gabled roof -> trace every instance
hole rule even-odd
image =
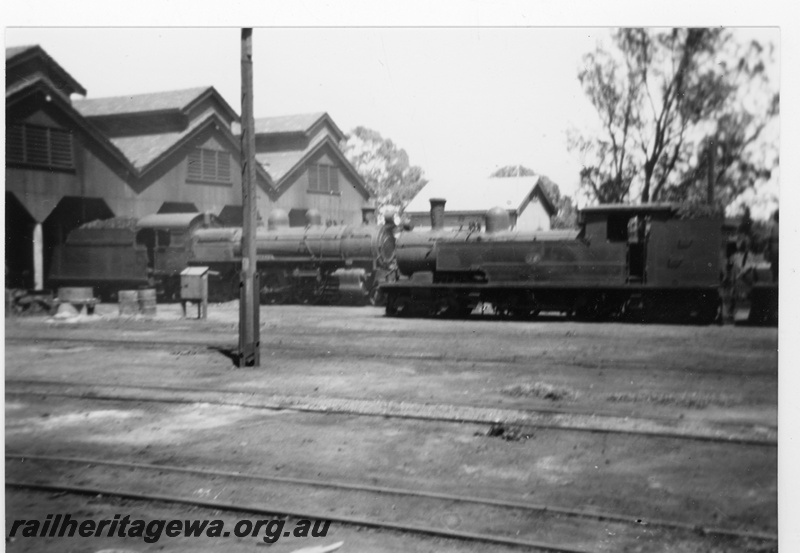
[[[111,139],[112,143],[120,149],[136,168],[138,176],[142,177],[157,168],[161,162],[189,142],[206,129],[213,126],[215,130],[222,133],[229,141],[234,149],[238,150],[240,146],[238,141],[225,123],[215,111],[209,111],[205,117],[196,119],[190,123],[188,127],[180,132],[115,138]],[[263,168],[257,165],[256,169],[258,182],[269,194],[274,195],[276,191],[276,187],[272,178]]]
[[[362,178],[340,150],[337,144],[330,135],[322,134],[314,138],[304,150],[286,151],[267,153],[256,153],[256,162],[269,174],[275,184],[278,194],[282,194],[292,182],[297,173],[303,170],[307,162],[321,150],[325,149],[340,162],[340,168],[351,176],[357,190],[366,198],[372,195]]]
[[[119,163],[118,169],[126,174],[125,178],[132,186],[158,168],[161,162],[208,127],[213,126],[225,135],[235,148],[239,149],[239,142],[233,135],[228,126],[213,109],[190,122],[186,129],[180,132],[114,138],[110,139],[103,134],[69,102],[60,95],[50,94],[52,102],[68,116],[76,126],[94,138]],[[7,112],[10,107],[38,92],[46,94],[51,93],[53,85],[42,75],[21,85],[16,85],[7,91],[6,100]],[[257,165],[257,178],[261,186],[272,196],[277,192],[270,175],[261,167]]]
[[[77,127],[90,136],[108,153],[119,163],[118,170],[129,173],[135,173],[135,168],[120,150],[106,136],[101,133],[82,116],[74,107],[71,102],[60,94],[53,94],[55,85],[44,76],[39,76],[23,84],[18,84],[6,91],[6,110],[8,116],[9,108],[39,93],[49,97],[49,103],[61,110]]]
[[[486,177],[461,180],[442,180],[429,182],[414,198],[405,209],[406,214],[430,212],[430,198],[444,198],[447,202],[445,206],[446,212],[473,213],[483,213],[495,206],[519,213],[528,203],[531,193],[535,193],[544,200],[543,204],[550,215],[556,213],[553,205],[540,185],[538,176],[525,176],[523,177]]]
[[[343,139],[345,135],[333,121],[331,117],[325,112],[314,112],[316,113],[299,114],[255,119],[255,135],[285,134],[300,134],[308,136],[316,126],[321,123],[327,123],[333,130],[336,135],[337,140]]]
[[[122,115],[161,111],[182,111],[201,94],[206,91],[208,86],[181,90],[102,98],[86,99],[74,102],[76,107],[85,117],[92,117],[114,115]]]
[[[112,97],[80,100],[75,102],[76,107],[86,118],[139,115],[160,112],[173,112],[187,114],[191,109],[209,96],[217,97],[222,108],[231,120],[238,120],[238,115],[213,87],[198,87],[187,89]]]
[[[326,135],[319,135],[309,142],[308,146],[304,149],[300,150],[286,150],[274,152],[268,152],[256,153],[256,159],[259,164],[262,165],[276,183],[280,181],[313,151],[316,151],[318,145],[326,139]]]
[[[6,60],[12,59],[17,56],[29,50],[32,50],[39,47],[35,45],[24,45],[26,46],[8,47],[6,49]]]
[[[112,138],[111,142],[118,147],[137,169],[143,171],[151,164],[200,128],[206,126],[211,120],[215,120],[224,127],[224,122],[212,113],[201,119],[200,118],[190,122],[188,126],[181,132],[163,133],[148,135],[139,135],[124,137]]]
[[[64,94],[68,99],[71,93],[86,95],[86,89],[52,58],[38,44],[6,48],[6,83],[29,79],[30,74],[17,74],[17,68],[27,62],[38,59],[42,62],[49,75],[46,76],[54,83],[54,90]]]

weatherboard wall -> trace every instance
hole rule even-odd
[[[297,176],[288,182],[286,190],[273,205],[288,212],[294,209],[306,210],[311,209],[317,209],[321,213],[323,223],[360,224],[362,219],[361,209],[366,203],[366,199],[355,189],[355,184],[347,173],[340,168],[337,170],[339,187],[339,193],[330,193],[311,191],[309,186],[308,165],[322,163],[338,166],[336,160],[324,154],[311,160],[298,171]]]

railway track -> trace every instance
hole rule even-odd
[[[224,511],[331,521],[335,523],[453,539],[555,552],[621,551],[636,546],[638,551],[659,551],[662,544],[674,541],[724,544],[733,550],[777,546],[777,535],[744,529],[712,527],[662,519],[646,519],[619,513],[561,508],[553,505],[512,502],[410,489],[393,488],[300,478],[292,478],[173,466],[126,462],[117,460],[8,453],[7,458],[6,486],[26,489],[175,503]]]
[[[292,334],[285,334],[261,339],[261,350],[290,355],[299,355],[306,359],[319,358],[326,359],[341,357],[356,360],[412,361],[435,362],[444,361],[456,363],[463,362],[488,365],[497,364],[529,366],[531,362],[530,355],[514,354],[501,356],[491,355],[459,354],[455,352],[439,353],[426,353],[394,344],[395,351],[376,345],[370,349],[370,344],[360,343],[358,351],[346,344],[339,346],[311,346],[315,342],[305,332],[302,341]],[[209,341],[207,336],[175,339],[147,331],[124,338],[111,338],[96,334],[64,336],[61,332],[36,336],[6,335],[6,344],[37,344],[43,342],[51,343],[88,344],[103,347],[122,347],[149,351],[166,347],[181,348],[197,348],[204,351],[221,353],[230,357],[234,356],[238,337],[233,334],[220,340],[218,332],[216,339]],[[705,375],[757,378],[761,376],[773,378],[776,374],[741,370],[728,366],[722,368],[676,365],[661,365],[662,371],[699,372]],[[621,358],[600,363],[590,357],[579,357],[572,360],[572,366],[589,370],[598,369],[609,369],[636,370],[646,368],[642,360]]]
[[[651,419],[580,413],[564,411],[556,412],[492,408],[457,405],[436,405],[378,400],[277,395],[267,395],[243,391],[93,383],[60,381],[24,380],[6,379],[6,396],[49,396],[93,400],[174,403],[203,403],[260,409],[297,411],[324,414],[340,414],[370,417],[412,419],[459,424],[470,423],[496,427],[546,428],[562,430],[625,434],[772,447],[777,446],[777,428],[753,425],[679,419]]]

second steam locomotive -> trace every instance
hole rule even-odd
[[[396,258],[401,280],[380,285],[386,297],[386,314],[392,316],[425,316],[462,317],[468,315],[479,305],[490,305],[496,313],[517,318],[534,317],[542,311],[555,311],[584,320],[622,319],[648,321],[663,319],[704,324],[712,323],[719,315],[722,238],[722,221],[714,218],[678,219],[675,206],[667,204],[631,205],[611,205],[587,208],[581,212],[580,229],[572,231],[529,232],[510,230],[508,213],[500,207],[487,212],[485,231],[443,229],[444,201],[431,199],[431,231],[402,233],[398,237]]]
[[[122,219],[94,222],[72,231],[64,244],[55,248],[49,273],[50,286],[93,286],[100,297],[112,297],[119,289],[153,287],[161,300],[177,299],[180,289],[180,272],[188,266],[206,266],[210,268],[209,293],[211,301],[228,301],[239,297],[242,228],[221,227],[216,218],[208,213],[152,214],[138,220]],[[277,210],[268,217],[268,227],[256,229],[257,270],[261,303],[328,303],[337,302],[362,303],[375,300],[379,282],[394,269],[394,244],[393,223],[380,226],[372,224],[323,226],[318,211],[309,210],[306,227],[290,227],[285,212]]]

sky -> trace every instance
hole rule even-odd
[[[412,164],[421,166],[429,179],[456,178],[488,173],[506,164],[522,164],[548,176],[568,190],[578,183],[576,164],[566,150],[566,128],[594,115],[576,79],[581,55],[593,48],[597,36],[608,34],[605,29],[421,28],[256,28],[253,33],[254,107],[256,117],[327,111],[345,133],[357,126],[373,128],[407,151]],[[238,29],[139,29],[11,28],[6,30],[6,45],[39,44],[86,88],[90,98],[159,91],[210,85],[215,87],[235,110],[240,112],[240,34]]]
[[[474,27],[415,27],[255,28],[253,35],[254,107],[256,117],[326,111],[346,134],[357,126],[368,126],[406,150],[412,164],[422,167],[428,180],[458,180],[490,175],[497,167],[520,164],[554,180],[564,194],[575,195],[582,160],[567,149],[567,132],[596,124],[597,115],[577,81],[583,55],[609,36],[609,28]],[[236,28],[13,28],[6,28],[6,46],[39,44],[87,90],[87,99],[213,85],[236,111],[240,113],[240,31]],[[780,46],[778,29],[749,29],[746,33]]]

